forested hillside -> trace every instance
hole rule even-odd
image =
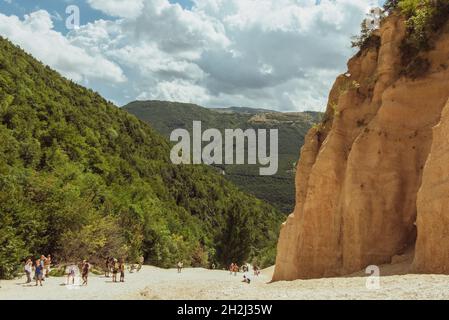
[[[233,261],[242,262],[254,258],[262,265],[273,262],[281,213],[269,205],[243,193],[211,169],[201,166],[174,166],[169,161],[169,142],[135,117],[104,100],[101,96],[62,77],[4,39],[0,38],[0,278],[13,276],[18,269],[19,262],[28,256],[51,253],[56,261],[73,261],[86,258],[96,261],[110,255],[126,257],[129,262],[143,254],[147,263],[170,268],[179,260],[195,266],[223,265]]]
[[[279,135],[279,170],[274,176],[260,176],[259,171],[259,165],[221,165],[219,169],[225,171],[227,179],[239,187],[244,191],[268,202],[286,214],[292,212],[295,201],[295,194],[294,179],[296,162],[307,131],[316,123],[321,121],[322,114],[317,112],[284,113],[261,109],[237,108],[209,109],[192,104],[161,101],[136,101],[124,106],[126,110],[140,119],[149,123],[154,128],[168,138],[172,131],[179,128],[187,129],[191,133],[193,121],[201,121],[203,129],[214,128],[218,129],[224,134],[224,129],[278,129]]]

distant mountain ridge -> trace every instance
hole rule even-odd
[[[231,106],[233,107],[221,108],[210,108],[210,110],[226,113],[238,113],[249,114],[268,113],[278,113],[279,111],[272,110],[260,108],[255,108],[241,107]]]
[[[226,129],[234,129],[239,128],[244,130],[249,128],[260,129],[279,129],[279,169],[277,174],[273,176],[259,176],[257,166],[251,165],[224,165],[219,167],[226,172],[226,178],[234,183],[242,189],[270,203],[287,214],[293,210],[295,200],[294,181],[295,165],[306,133],[313,125],[321,120],[322,114],[318,112],[283,113],[270,110],[233,107],[216,109],[209,109],[193,104],[162,101],[134,101],[123,107],[127,111],[148,123],[154,128],[168,138],[172,131],[179,128],[185,129],[191,132],[193,121],[201,121],[203,128],[216,128],[222,132]]]

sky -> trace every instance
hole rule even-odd
[[[325,110],[328,93],[336,77],[346,71],[346,62],[355,52],[350,45],[351,37],[358,34],[361,23],[370,7],[378,5],[376,0],[0,0],[0,35],[7,38],[66,77],[95,90],[119,106],[135,100],[165,100],[194,103],[208,107],[227,107],[231,106],[265,108],[281,111]],[[79,26],[74,16],[73,5],[79,13]]]

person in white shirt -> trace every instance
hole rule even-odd
[[[27,277],[27,281],[26,283],[28,284],[32,282],[31,276],[32,272],[32,260],[30,259],[28,259],[25,264],[24,269],[25,272]]]

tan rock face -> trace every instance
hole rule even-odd
[[[428,161],[417,207],[417,195],[422,183],[423,171],[431,149],[433,139],[432,128],[439,123],[442,111],[449,97],[449,70],[443,67],[444,61],[449,62],[449,34],[443,34],[437,42],[435,49],[426,56],[432,63],[431,71],[425,77],[415,80],[400,76],[400,45],[405,33],[404,21],[400,17],[390,16],[379,31],[381,47],[366,50],[350,60],[348,64],[348,74],[339,76],[330,94],[326,120],[322,127],[312,129],[306,138],[297,170],[296,185],[296,209],[283,226],[280,235],[274,281],[326,277],[353,273],[373,264],[389,263],[393,256],[404,253],[406,249],[414,245],[416,240],[416,221],[418,213],[418,241],[415,263],[417,268],[428,269],[428,258],[419,251],[431,252],[435,242],[449,236],[449,222],[436,231],[435,222],[445,215],[443,202],[449,197],[449,177],[445,184],[434,184],[433,175],[448,173],[442,169],[444,157]],[[437,129],[435,134],[441,134],[436,149],[445,145],[444,138],[449,136],[449,114],[448,110],[447,130]],[[446,248],[441,248],[440,254],[449,259],[449,240]],[[440,200],[429,201],[436,192],[441,195]],[[449,148],[444,153],[449,159]]]
[[[421,189],[418,194],[417,206],[418,210],[417,224],[418,230],[418,237],[416,245],[415,256],[413,267],[415,272],[430,273],[449,273],[449,165],[449,103],[447,103],[442,115],[441,122],[434,128],[431,152],[424,170]]]

